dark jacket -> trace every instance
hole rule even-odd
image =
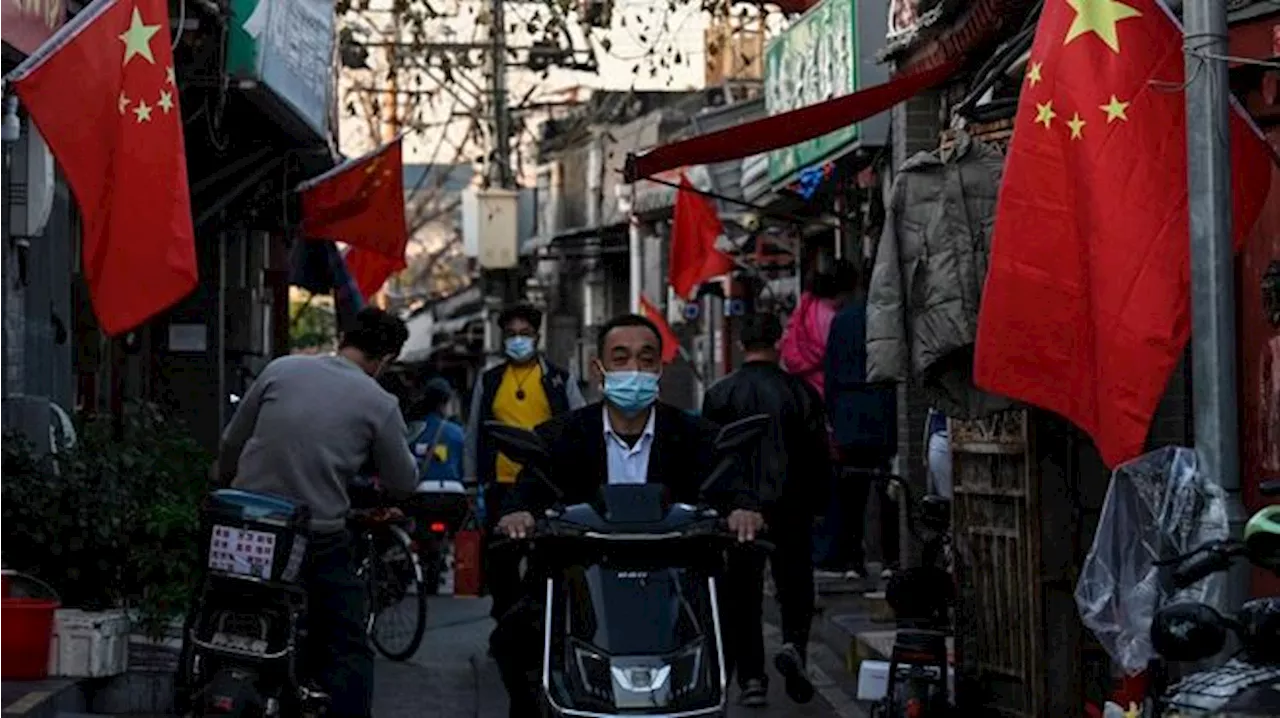
[[[483,428],[485,422],[493,419],[493,403],[508,364],[504,362],[484,371],[474,386],[468,420],[465,451],[466,463],[464,470],[468,478],[475,477],[482,484],[492,483],[496,478],[497,449],[488,440]],[[542,371],[542,386],[546,394],[553,416],[559,416],[585,405],[575,376],[541,358]]]
[[[699,487],[714,468],[717,460],[714,449],[718,428],[715,424],[663,403],[656,403],[653,441],[648,466],[648,481],[666,485],[672,502],[699,503]],[[564,493],[563,504],[570,505],[594,500],[608,476],[604,427],[603,404],[596,402],[544,423],[536,431],[549,445],[552,458],[547,477]],[[554,493],[538,478],[524,471],[508,498],[504,512],[529,511],[536,515],[555,503]],[[748,488],[741,474],[735,472],[726,478],[722,485],[706,498],[711,505],[723,511],[741,508],[755,510],[759,505],[756,494]]]
[[[865,298],[856,298],[835,317],[829,333],[826,356],[825,395],[827,413],[832,427],[833,439],[837,447],[846,452],[874,453],[883,456],[890,456],[897,452],[897,406],[896,387],[891,383],[867,383],[867,307]]]
[[[704,396],[702,416],[721,425],[757,414],[767,414],[775,420],[751,457],[752,481],[764,503],[770,503],[786,494],[797,498],[816,496],[831,472],[822,400],[817,392],[803,380],[782,370],[775,362],[746,362],[741,368],[713,385]]]

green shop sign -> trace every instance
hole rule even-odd
[[[824,0],[808,11],[768,45],[765,55],[765,93],[767,114],[773,115],[812,105],[859,90],[858,64],[857,0]],[[769,156],[769,179],[774,185],[786,181],[799,170],[828,160],[859,139],[859,125],[855,123],[819,138],[771,152]]]
[[[226,60],[228,74],[237,81],[257,82],[270,96],[270,100],[287,110],[320,138],[328,138],[334,62],[335,9],[333,0],[230,0],[231,17]]]

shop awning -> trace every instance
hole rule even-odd
[[[960,66],[960,59],[955,59],[896,77],[888,82],[828,101],[657,147],[642,154],[629,156],[625,169],[625,181],[630,182],[683,166],[729,161],[775,150],[817,138],[885,111],[921,92],[945,81]]]

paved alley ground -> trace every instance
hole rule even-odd
[[[422,648],[411,662],[397,663],[380,660],[377,665],[374,718],[505,718],[507,709],[505,694],[495,667],[486,654],[487,638],[492,625],[488,617],[488,599],[432,598],[429,613],[429,629]],[[807,706],[792,705],[781,691],[781,679],[773,676],[769,708],[764,709],[730,708],[732,718],[864,718],[864,711],[852,702],[853,684],[844,672],[841,660],[825,647],[814,645],[811,649],[815,683],[820,695]],[[771,655],[777,646],[777,630],[766,625],[766,647]]]

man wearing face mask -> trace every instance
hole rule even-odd
[[[499,452],[486,435],[485,422],[492,421],[531,430],[550,419],[582,406],[584,402],[576,379],[564,370],[549,363],[538,351],[539,330],[543,314],[531,305],[522,303],[509,307],[502,312],[498,321],[503,337],[504,362],[484,372],[475,384],[468,416],[465,451],[465,473],[479,482],[483,522],[491,539],[495,522],[515,483],[520,466]],[[505,555],[494,556],[486,549],[484,572],[492,603],[491,613],[495,619],[501,617],[519,597],[520,585],[518,562]]]
[[[552,455],[547,477],[562,491],[565,505],[594,500],[602,484],[642,484],[654,481],[663,483],[672,502],[698,503],[700,485],[714,468],[717,425],[657,401],[662,363],[662,339],[654,323],[641,316],[628,314],[614,318],[601,328],[597,342],[597,364],[604,378],[604,402],[585,406],[538,428]],[[496,628],[490,643],[510,696],[513,717],[535,715],[536,698],[527,677],[539,659],[537,592],[529,592],[520,606],[531,610],[520,612],[519,607]],[[756,494],[742,475],[732,476],[709,497],[713,504],[728,514],[729,527],[744,541],[752,540],[763,525]],[[549,487],[536,478],[525,476],[517,485],[498,524],[500,532],[512,538],[525,538],[534,525],[534,515],[551,506],[556,500]]]

